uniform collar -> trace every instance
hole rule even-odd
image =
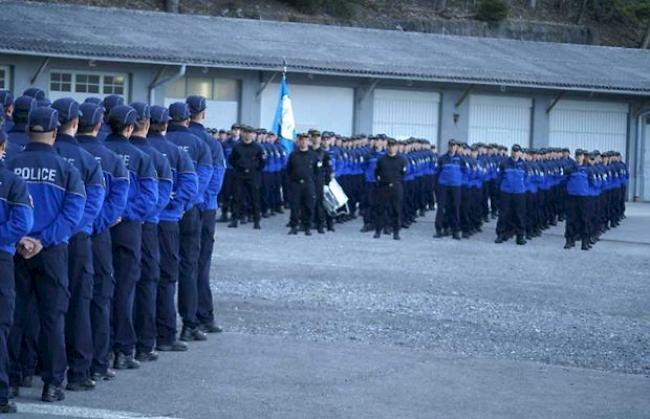
[[[171,124],[170,124],[168,128],[168,131],[171,132],[185,132],[189,131],[189,128],[181,125]]]
[[[100,143],[99,139],[96,137],[89,135],[78,135],[76,138],[76,140],[80,143]]]
[[[25,133],[26,131],[27,124],[25,123],[14,123],[14,126],[8,131],[11,132],[18,132]]]
[[[195,127],[203,129],[205,129],[204,125],[198,122],[190,121],[190,127]]]
[[[77,145],[79,144],[75,137],[68,135],[69,134],[58,133],[55,142],[64,142],[73,144]]]
[[[128,142],[128,139],[125,137],[121,135],[117,134],[109,134],[105,139],[104,141],[114,141],[118,142],[120,141],[124,142]]]
[[[130,138],[130,142],[134,144],[143,145],[149,144],[148,143],[148,139],[144,137],[136,136],[131,136]]]
[[[26,152],[35,151],[46,151],[53,152],[54,150],[52,146],[48,144],[42,143],[32,142],[28,142],[25,147],[24,151]]]

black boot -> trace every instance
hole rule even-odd
[[[65,399],[65,395],[63,387],[59,386],[56,386],[52,384],[46,384],[43,388],[41,400],[45,402],[52,402],[61,401]]]
[[[237,228],[238,226],[238,224],[237,220],[233,219],[228,226],[228,228]]]
[[[184,342],[182,342],[177,340],[169,344],[159,344],[156,346],[156,350],[160,352],[184,352],[188,350],[188,345]]]
[[[192,341],[203,341],[207,340],[207,335],[202,331],[198,328],[183,327],[182,332],[181,330],[180,340],[185,342]]]
[[[159,356],[159,354],[155,351],[152,351],[148,352],[141,352],[137,353],[135,359],[140,362],[153,362],[158,360]]]
[[[434,234],[434,238],[443,238],[444,236],[443,232],[440,230],[436,230],[436,233]]]
[[[399,234],[398,232],[394,232],[393,235],[393,239],[395,240],[399,240],[401,239]]]
[[[526,241],[523,235],[517,235],[516,242],[517,245],[525,245],[526,243]]]
[[[573,240],[567,239],[566,238],[566,243],[564,247],[564,249],[570,249],[574,247],[575,246],[575,242]]]
[[[71,391],[79,392],[84,391],[90,391],[94,390],[96,386],[96,382],[89,378],[85,380],[80,382],[68,382],[66,386],[66,390]]]
[[[121,353],[117,353],[114,361],[113,368],[117,370],[136,369],[140,368],[140,363],[134,359],[133,355],[126,355]]]
[[[495,243],[500,244],[504,242],[505,241],[503,235],[498,235],[495,241]]]
[[[260,230],[261,228],[260,223],[259,221],[255,221],[254,224],[253,228],[257,230]]]
[[[381,238],[381,231],[375,231],[375,235],[374,233],[373,238],[377,239]]]
[[[589,250],[591,247],[588,240],[587,239],[583,239],[581,249],[585,251]]]
[[[288,234],[291,235],[297,235],[298,233],[298,229],[295,227],[291,227],[291,228]]]
[[[460,236],[459,232],[453,232],[452,237],[455,240],[461,240],[461,236]]]
[[[15,404],[10,401],[5,404],[0,404],[0,414],[12,414],[17,413],[17,408]]]
[[[217,221],[217,222],[222,223],[224,223],[229,221],[229,217],[228,217],[227,213],[223,212],[221,216]]]
[[[307,236],[311,236],[312,234],[310,229],[309,228],[305,228],[305,235]]]

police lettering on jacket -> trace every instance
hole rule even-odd
[[[34,223],[28,235],[40,240],[45,247],[53,246],[67,242],[83,216],[86,197],[83,183],[77,170],[57,154],[51,145],[40,143],[28,143],[23,151],[7,162],[7,168],[26,180],[29,193],[34,201]]]

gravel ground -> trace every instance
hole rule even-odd
[[[618,230],[610,233],[591,251],[563,250],[562,227],[557,227],[525,246],[517,246],[511,241],[502,245],[493,244],[495,222],[488,224],[484,232],[468,240],[432,239],[432,212],[402,234],[402,240],[397,242],[384,235],[380,241],[359,232],[359,220],[337,226],[337,232],[324,235],[288,237],[285,215],[263,220],[261,231],[252,230],[250,223],[235,230],[219,223],[213,264],[214,290],[219,320],[229,331],[247,334],[270,335],[317,342],[358,342],[363,344],[396,346],[464,356],[535,362],[634,374],[650,374],[650,211],[650,205],[631,205],[631,215]]]

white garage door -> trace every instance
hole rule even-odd
[[[383,133],[396,138],[414,137],[427,139],[436,144],[438,139],[438,127],[440,95],[434,92],[416,92],[412,91],[377,89],[374,93],[373,126],[373,134]]]
[[[529,146],[532,112],[532,99],[515,97],[484,95],[470,95],[470,112],[468,142],[498,143],[509,147],[515,143],[525,147]]]
[[[596,149],[600,151],[615,150],[624,155],[626,150],[628,115],[629,108],[627,104],[621,103],[583,101],[569,100],[560,100],[550,112],[549,129],[549,145],[553,147],[569,147],[572,152],[577,148],[592,150]]]
[[[347,136],[352,134],[354,111],[354,92],[352,88],[317,86],[289,84],[290,95],[292,102],[297,132],[304,132],[313,129],[332,131]],[[271,130],[279,95],[279,83],[273,83],[268,85],[261,95],[261,117],[260,126]]]

